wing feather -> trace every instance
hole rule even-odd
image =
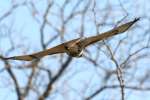
[[[99,35],[90,37],[85,39],[81,41],[81,45],[84,47],[89,46],[89,45],[94,43],[98,41],[100,41],[112,36],[122,33],[126,31],[136,22],[141,18],[138,18],[134,20],[119,26],[107,32],[105,32]]]
[[[10,57],[6,58],[3,59],[7,60],[10,59],[15,60],[19,60],[30,61],[34,59],[39,59],[47,55],[55,54],[60,53],[64,53],[65,52],[64,45],[65,44],[60,44],[62,45],[59,45],[55,47],[42,51],[35,53],[27,55],[17,56]]]
[[[31,54],[28,55],[16,56],[5,58],[2,59],[8,60],[10,59],[13,60],[19,60],[30,61],[35,59],[39,59],[47,55],[50,55],[60,53],[65,53],[66,51],[65,45],[69,45],[74,43],[74,42],[78,40],[79,39],[76,39],[69,41],[61,44],[52,48],[48,49],[46,49],[46,50]]]

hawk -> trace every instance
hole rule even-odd
[[[47,55],[50,55],[60,53],[66,53],[70,56],[75,57],[81,57],[83,53],[82,51],[88,46],[102,40],[106,39],[110,37],[124,32],[128,30],[133,24],[137,22],[140,18],[135,18],[134,20],[126,23],[114,28],[113,29],[98,35],[90,37],[83,39],[79,38],[72,40],[69,41],[56,46],[51,48],[47,49],[46,50],[31,54],[28,55],[16,56],[4,58],[2,59],[7,60],[19,60],[30,61],[35,59],[39,59]]]

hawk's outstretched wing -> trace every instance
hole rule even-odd
[[[44,56],[58,53],[63,53],[64,51],[64,47],[62,43],[61,45],[59,45],[55,47],[42,51],[35,53],[27,55],[17,56],[10,57],[6,58],[4,58],[2,59],[9,60],[7,59],[17,60],[21,60],[30,61],[34,59],[39,59]]]
[[[28,55],[16,56],[5,58],[4,57],[1,59],[7,60],[11,59],[12,60],[19,60],[30,61],[34,59],[39,59],[47,55],[50,55],[60,53],[65,53],[66,52],[65,45],[69,44],[73,44],[74,42],[78,40],[79,39],[75,39],[70,41],[69,41],[61,44],[52,48],[46,50],[31,54]]]
[[[136,22],[141,18],[137,18],[134,20],[119,26],[107,32],[105,32],[99,35],[90,37],[85,39],[84,39],[80,42],[83,47],[85,47],[89,46],[89,45],[94,43],[98,41],[100,41],[112,36],[122,33],[126,31]]]

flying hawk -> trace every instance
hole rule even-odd
[[[39,59],[47,55],[50,55],[60,53],[66,53],[70,56],[74,57],[78,57],[82,56],[82,51],[88,46],[94,43],[108,38],[109,37],[122,33],[128,30],[133,24],[137,22],[140,18],[135,18],[134,20],[127,23],[121,25],[107,32],[105,32],[96,36],[89,37],[84,39],[78,38],[61,44],[52,48],[46,50],[31,54],[28,55],[16,56],[5,58],[2,59],[7,60],[11,59],[14,60],[19,60],[30,61],[34,59]]]

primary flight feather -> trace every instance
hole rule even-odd
[[[66,53],[70,56],[74,57],[78,57],[82,55],[82,51],[88,46],[99,41],[106,39],[109,37],[122,33],[126,31],[136,22],[141,18],[137,18],[135,19],[134,20],[127,23],[121,25],[107,32],[105,32],[96,36],[89,37],[84,39],[80,39],[80,38],[69,41],[61,44],[52,48],[46,50],[31,54],[28,55],[16,56],[5,58],[3,57],[4,60],[10,60],[8,59],[17,60],[21,60],[30,61],[34,59],[39,59],[47,55],[50,55],[60,53]]]

